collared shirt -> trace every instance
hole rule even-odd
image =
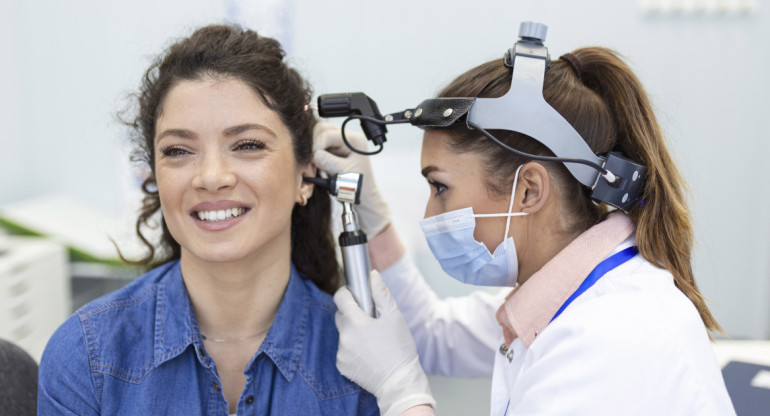
[[[527,414],[570,415],[574,414],[609,415],[678,415],[682,414],[715,415],[735,415],[705,328],[694,305],[675,285],[671,273],[653,265],[638,255],[609,271],[578,297],[555,320],[551,320],[562,305],[598,263],[610,256],[636,244],[632,222],[622,213],[615,213],[606,220],[583,233],[513,293],[497,313],[505,337],[499,337],[500,348],[495,357],[490,414],[497,416]]]
[[[479,292],[463,297],[438,299],[407,255],[381,273],[413,333],[422,365],[427,373],[460,376],[492,375],[491,415],[730,415],[734,412],[704,326],[694,304],[675,286],[672,274],[650,263],[638,255],[607,273],[566,308],[560,316],[551,322],[555,313],[599,262],[617,252],[635,244],[632,223],[619,212],[598,228],[558,255],[541,270],[550,272],[533,276],[510,296],[503,311],[512,311],[505,325],[510,331],[506,346],[495,313],[512,289],[506,288],[495,295]]]
[[[40,415],[228,415],[228,408],[214,362],[205,350],[195,316],[182,277],[179,262],[174,261],[153,270],[122,289],[81,308],[59,328],[49,341],[40,364],[38,411]],[[334,415],[379,414],[375,398],[341,375],[335,367],[338,335],[334,321],[335,306],[330,295],[322,292],[311,282],[303,279],[292,265],[290,279],[273,323],[259,349],[245,369],[246,383],[237,406],[237,415]]]

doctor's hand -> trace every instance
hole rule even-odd
[[[345,145],[342,139],[340,126],[329,123],[319,123],[314,127],[313,138],[314,162],[317,167],[330,174],[355,172],[363,174],[363,181],[361,199],[361,203],[356,209],[362,229],[372,238],[385,229],[390,222],[390,211],[388,206],[382,198],[376,185],[368,156],[360,155],[353,152]],[[363,150],[367,149],[367,140],[362,134],[354,132],[346,132],[346,138],[355,148]]]
[[[337,367],[341,373],[375,396],[383,416],[395,416],[412,407],[419,405],[435,405],[426,376],[419,362],[415,343],[404,319],[378,272],[373,270],[370,275],[373,300],[380,315],[377,319],[367,316],[356,302],[349,290],[344,286],[335,293],[334,300],[338,308],[335,318],[340,337],[337,355]]]

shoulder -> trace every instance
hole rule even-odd
[[[707,332],[694,306],[674,285],[670,273],[654,266],[639,258],[635,258],[602,278],[572,304],[538,336],[529,348],[533,361],[556,363],[572,378],[589,380],[623,397],[637,397],[637,402],[658,397],[672,397],[671,403],[688,401],[684,397],[700,397],[704,394],[721,394],[724,388]]]
[[[715,409],[726,409],[729,415],[730,403],[705,329],[693,305],[674,285],[671,274],[640,259],[633,259],[604,276],[593,286],[579,297],[557,318],[542,331],[526,351],[523,366],[511,393],[519,402],[513,413],[536,409],[541,412],[549,397],[558,394],[561,400],[548,405],[548,414],[716,414]]]
[[[116,291],[99,298],[81,307],[75,314],[82,319],[88,319],[107,313],[111,310],[116,309],[122,310],[129,309],[156,295],[159,287],[163,280],[173,268],[178,266],[178,261],[172,261],[149,271],[124,287]]]
[[[336,345],[338,334],[334,320],[334,315],[337,309],[333,301],[332,296],[322,291],[311,281],[301,278],[300,281],[304,289],[304,304],[308,311],[306,317],[307,322],[303,329],[307,336],[306,338],[309,343],[317,346],[334,347],[332,351],[336,353]]]
[[[577,321],[591,320],[600,325],[607,325],[617,329],[631,330],[635,333],[642,331],[652,331],[658,338],[677,337],[685,330],[694,329],[707,338],[705,328],[695,307],[689,299],[675,286],[673,276],[669,271],[651,264],[640,256],[636,257],[608,273],[583,295],[574,302],[575,317]]]
[[[307,308],[306,321],[299,330],[304,330],[304,341],[306,345],[303,351],[303,358],[300,363],[300,373],[311,385],[322,384],[319,379],[324,378],[335,384],[339,384],[344,381],[335,366],[338,341],[338,332],[334,320],[336,308],[331,296],[317,288],[314,283],[303,278],[301,282],[306,289],[305,304]]]
[[[156,315],[159,293],[162,289],[164,279],[177,263],[171,262],[152,270],[121,289],[93,301],[77,310],[54,334],[48,343],[44,359],[53,360],[69,357],[73,354],[82,355],[92,372],[112,374],[115,368],[120,374],[113,375],[123,378],[143,377],[153,360]]]
[[[120,343],[126,341],[136,342],[138,337],[146,333],[152,339],[159,293],[163,290],[164,278],[168,276],[170,271],[177,266],[177,262],[171,262],[154,269],[145,274],[121,289],[93,301],[76,311],[75,315],[82,325],[87,340],[91,342],[98,340],[103,343]]]
[[[303,352],[303,359],[299,362],[298,370],[300,377],[304,380],[320,399],[325,400],[347,397],[357,397],[356,402],[351,404],[359,407],[359,414],[365,408],[376,408],[376,402],[373,397],[359,386],[340,374],[336,366],[336,356],[338,348],[339,335],[334,320],[334,315],[337,309],[332,296],[320,290],[310,281],[302,279],[302,283],[307,289],[308,324],[305,328],[306,333],[305,340],[306,345]]]
[[[323,315],[330,315],[332,318],[337,309],[336,305],[333,301],[333,296],[319,289],[312,281],[302,278],[301,281],[304,287],[306,288],[309,299],[309,306]]]
[[[78,309],[59,329],[55,335],[69,339],[73,335],[80,335],[84,332],[100,331],[103,326],[123,325],[129,323],[124,319],[131,316],[135,317],[152,314],[158,290],[163,279],[176,264],[176,262],[171,262],[158,267],[148,272],[122,288],[116,291],[94,300]]]
[[[671,346],[666,343],[680,340],[682,332],[694,335],[698,343],[708,339],[705,328],[694,306],[674,284],[672,275],[666,270],[655,266],[638,256],[600,278],[594,285],[581,295],[555,320],[543,331],[543,335],[550,330],[569,331],[578,331],[582,336],[607,345],[613,345],[617,343],[634,344],[631,348],[637,347],[651,353],[652,349],[665,349]]]
[[[38,384],[38,395],[37,406],[39,414],[52,414],[59,413],[66,408],[76,414],[98,414],[99,410],[100,396],[98,392],[98,384],[92,374],[88,357],[88,350],[81,323],[77,316],[73,315],[56,330],[49,340],[40,362]]]

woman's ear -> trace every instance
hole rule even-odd
[[[547,202],[550,192],[550,179],[547,171],[544,166],[536,162],[530,162],[523,165],[519,173],[518,183],[520,184],[516,193],[517,198],[521,203],[521,211],[532,214],[539,211]]]
[[[314,184],[303,180],[302,177],[315,177],[316,175],[317,169],[314,163],[310,161],[305,167],[300,170],[300,177],[299,192],[297,193],[297,197],[296,202],[301,205],[305,205],[307,201],[311,197],[314,190]]]

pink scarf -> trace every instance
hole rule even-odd
[[[629,217],[619,212],[612,212],[606,220],[592,227],[576,238],[523,284],[512,291],[497,312],[495,317],[502,328],[506,344],[510,344],[518,336],[528,348],[539,333],[545,328],[561,306],[577,289],[590,272],[620,244],[635,232],[635,226]]]

